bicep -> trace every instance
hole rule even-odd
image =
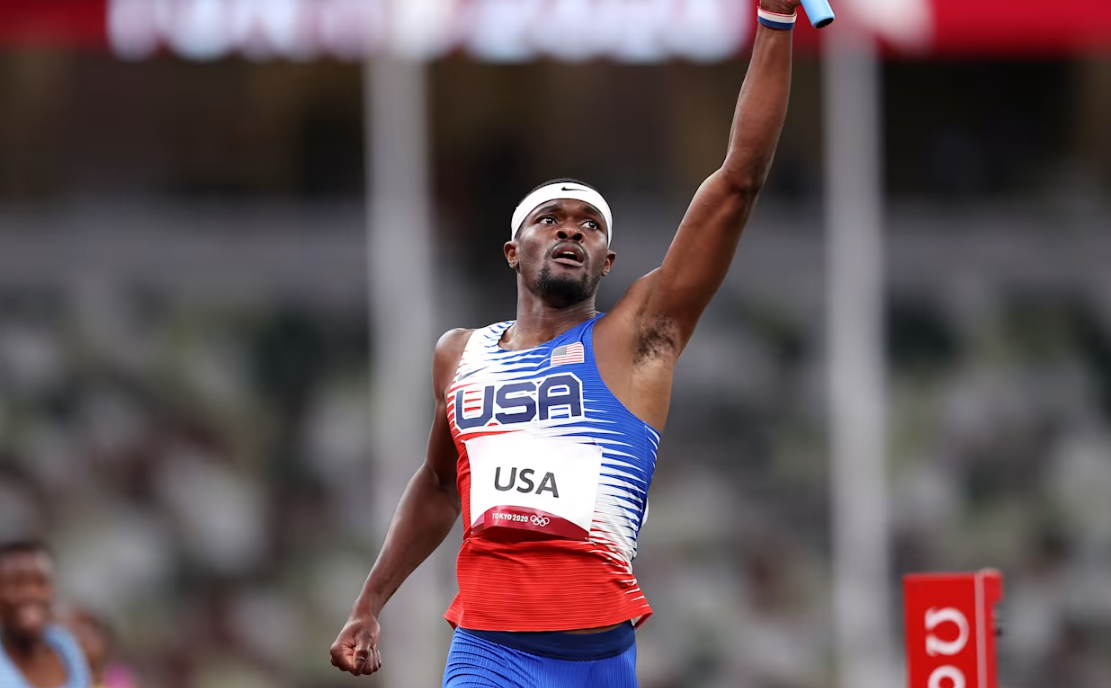
[[[429,438],[425,464],[434,477],[438,488],[453,494],[457,494],[456,476],[458,461],[458,454],[447,418],[446,402],[440,397],[437,402]]]
[[[461,356],[471,333],[469,330],[457,329],[445,333],[436,344],[432,366],[432,389],[435,401],[435,409],[429,437],[426,459],[424,466],[432,475],[438,488],[457,496],[456,476],[458,459],[458,454],[447,415],[447,399],[448,389],[455,374]]]

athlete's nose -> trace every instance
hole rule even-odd
[[[584,237],[583,233],[577,230],[572,232],[569,232],[563,229],[559,229],[557,235],[562,240],[570,240],[582,243]]]

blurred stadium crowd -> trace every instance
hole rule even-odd
[[[43,532],[59,550],[63,597],[108,616],[121,632],[124,648],[149,685],[198,688],[339,685],[320,656],[369,560],[365,466],[369,448],[365,333],[348,318],[332,318],[276,305],[263,310],[225,305],[131,309],[123,332],[107,341],[63,309],[8,298],[0,336],[0,369],[4,382],[0,535]],[[898,571],[999,567],[1008,574],[1003,661],[1007,687],[1098,686],[1111,679],[1111,609],[1106,600],[1111,522],[1107,497],[1111,488],[1111,328],[1082,302],[1005,299],[998,314],[966,328],[919,300],[892,308],[892,494]],[[647,686],[751,686],[755,688],[817,688],[829,682],[827,496],[818,350],[812,326],[775,307],[741,298],[720,303],[696,340],[677,395],[678,425],[665,443],[637,570],[658,614],[641,632],[641,670]]]
[[[277,294],[262,299],[236,293],[185,296],[115,276],[108,291],[69,288],[64,274],[10,277],[0,282],[0,538],[40,533],[57,549],[62,597],[109,619],[142,686],[173,688],[329,688],[347,685],[326,662],[326,652],[378,544],[368,520],[370,378],[364,283],[354,280],[347,303]],[[914,268],[930,276],[892,290],[888,319],[890,477],[896,575],[909,571],[998,567],[1007,577],[1001,669],[1006,688],[1095,688],[1111,681],[1111,302],[1097,260],[1083,270],[1051,256],[1081,233],[1107,249],[1109,156],[1075,159],[1070,144],[1040,132],[1045,121],[1088,120],[1067,97],[1017,108],[994,138],[979,136],[993,110],[1032,100],[1025,80],[983,67],[949,91],[973,93],[990,81],[1001,89],[939,123],[911,147],[913,122],[892,125],[890,176],[905,202],[892,214],[917,244],[892,265],[893,284]],[[831,685],[828,472],[815,122],[816,66],[804,62],[780,162],[731,284],[714,304],[681,364],[636,571],[657,615],[639,634],[641,683],[648,688],[821,688]],[[298,247],[336,240],[360,254],[362,214],[347,208],[331,223],[351,230],[329,236],[313,220],[336,212],[328,203],[360,193],[358,75],[336,67],[227,65],[202,76],[192,68],[47,58],[0,58],[0,85],[36,82],[36,92],[0,117],[0,198],[6,202],[0,240],[16,243],[49,224],[58,243],[127,216],[133,206],[186,232],[196,207],[224,203],[268,219],[280,197],[304,202],[284,224],[304,226]],[[533,111],[528,94],[569,87],[583,73],[550,66],[502,68],[495,78],[474,66],[446,63],[435,70],[438,219],[446,327],[504,319],[512,307],[509,275],[494,271],[507,211],[532,179],[572,174],[612,187],[641,237],[618,244],[620,280],[630,281],[659,259],[699,173],[711,168],[735,90],[716,86],[735,81],[744,65],[643,68],[618,80],[582,79],[578,94],[601,101],[596,130],[590,113]],[[1029,283],[986,273],[970,285],[940,273],[963,249],[1020,216],[1031,250],[1002,258],[1011,273],[1046,277]],[[152,96],[136,116],[81,86],[92,75],[107,93],[140,87]],[[888,109],[915,110],[915,96],[893,71]],[[670,111],[639,115],[654,82],[661,82]],[[917,65],[918,85],[955,80],[956,71]],[[1025,74],[1080,76],[1081,65],[1035,64]],[[254,225],[251,238],[267,243],[267,228]],[[1064,193],[1073,215],[1056,212]],[[1047,78],[1029,88],[1055,90]]]

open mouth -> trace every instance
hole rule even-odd
[[[561,242],[551,252],[550,257],[556,262],[562,264],[576,267],[580,267],[585,263],[586,255],[584,250],[579,244],[571,242]]]
[[[25,603],[18,606],[16,610],[15,619],[17,625],[24,629],[37,629],[46,625],[50,617],[50,610],[47,605],[38,603]]]

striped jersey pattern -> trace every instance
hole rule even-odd
[[[594,359],[592,332],[600,315],[535,348],[516,352],[500,348],[499,341],[512,322],[498,323],[471,333],[447,396],[447,416],[458,453],[457,479],[464,520],[463,540],[457,562],[458,594],[444,617],[456,627],[494,631],[557,631],[600,627],[632,620],[639,625],[652,613],[632,571],[640,530],[646,515],[648,490],[653,476],[660,434],[621,405],[601,379]],[[492,537],[475,522],[482,514],[472,514],[471,459],[467,451],[490,437],[522,432],[529,442],[552,443],[556,464],[567,442],[589,446],[601,459],[588,535],[580,539],[537,538],[530,530],[500,530],[520,537]],[[513,476],[499,472],[494,482],[507,484]],[[548,523],[540,511],[532,523]],[[518,463],[526,466],[530,457],[518,457]],[[541,468],[532,483],[540,482]]]

